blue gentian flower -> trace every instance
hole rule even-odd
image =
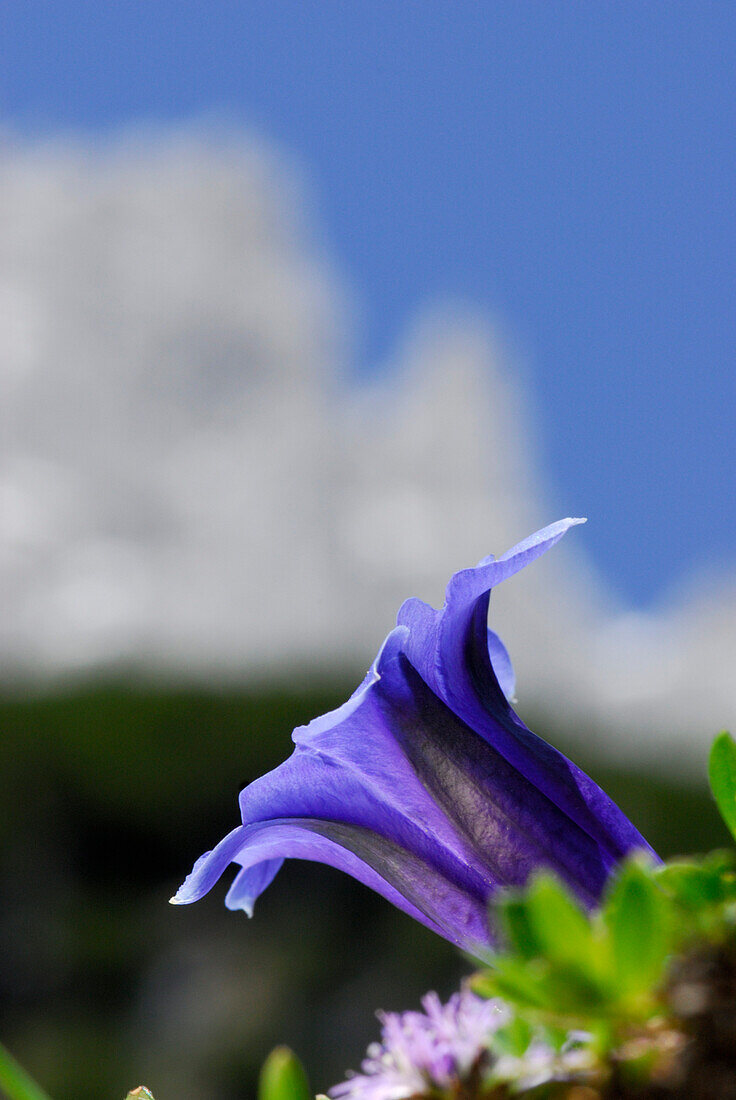
[[[347,872],[450,941],[470,951],[493,941],[487,915],[488,898],[501,886],[524,884],[534,870],[544,867],[556,872],[589,908],[597,903],[609,874],[621,858],[634,849],[652,850],[627,818],[597,785],[568,759],[529,730],[512,709],[513,675],[505,647],[487,625],[490,590],[551,548],[577,520],[567,518],[535,534],[495,561],[491,556],[451,577],[441,611],[415,599],[407,600],[363,683],[343,706],[295,730],[292,757],[240,792],[242,823],[200,859],[172,901],[183,905],[207,893],[231,862],[240,867],[226,897],[226,906],[252,914],[254,903],[288,857],[320,861]]]

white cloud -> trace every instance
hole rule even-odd
[[[8,674],[50,674],[124,662],[140,669],[250,675],[286,664],[309,669],[331,662],[367,665],[407,594],[439,602],[449,573],[559,517],[544,502],[521,393],[485,325],[459,308],[436,310],[419,319],[381,381],[349,390],[347,298],[310,225],[297,177],[281,158],[250,141],[192,131],[122,139],[105,148],[82,144],[5,142],[0,163],[0,599],[0,654]],[[684,764],[702,755],[702,740],[734,715],[733,661],[736,656],[736,588],[723,588],[658,616],[615,615],[584,558],[581,533],[497,592],[493,612],[515,656],[522,701],[535,709],[552,708],[587,737],[630,728],[625,751],[655,752],[661,730],[673,733]]]

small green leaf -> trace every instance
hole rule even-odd
[[[729,901],[736,898],[736,851],[731,850],[716,850],[708,854],[703,861],[703,866],[712,874],[718,878],[722,901]]]
[[[610,933],[614,970],[617,988],[624,994],[651,992],[661,981],[665,959],[669,951],[670,904],[656,883],[652,870],[643,866],[636,858],[623,865],[607,897],[603,912],[603,919]]]
[[[703,865],[684,861],[676,861],[657,870],[656,877],[658,883],[679,902],[690,908],[696,909],[705,905],[716,904],[724,899],[724,884],[720,874]]]
[[[10,1100],[48,1100],[47,1095],[4,1047],[0,1044],[0,1092]]]
[[[582,1027],[590,1017],[596,1017],[607,1012],[607,994],[594,979],[576,966],[551,963],[541,959],[526,962],[508,958],[499,959],[491,981],[487,982],[486,989],[492,988],[492,995],[501,997],[516,1007],[519,1012],[533,1019],[541,1019],[549,1022],[556,1021],[568,1027],[572,1020]]]
[[[495,1032],[493,1036],[493,1049],[504,1054],[509,1054],[516,1058],[520,1057],[527,1051],[533,1035],[533,1030],[530,1024],[519,1016],[515,1016],[509,1023]]]
[[[561,882],[548,874],[539,874],[530,884],[526,898],[527,914],[532,936],[539,946],[539,952],[554,963],[572,966],[586,972],[593,970],[594,948],[591,926],[587,917]]]
[[[585,1026],[590,1019],[609,1014],[611,1008],[609,993],[592,972],[587,972],[578,966],[570,965],[560,965],[551,969],[545,988],[554,1008],[549,1018],[555,1018],[560,1022],[565,1021],[576,1020],[579,1026]]]
[[[510,950],[525,959],[530,959],[542,953],[541,945],[531,925],[526,900],[520,898],[514,893],[500,897],[494,906],[494,913],[499,922]]]
[[[478,979],[474,979],[471,984],[475,991],[486,997],[500,996],[523,1009],[543,1009],[550,1012],[555,1006],[555,998],[550,993],[548,980],[548,967],[544,965],[529,964],[513,957],[506,956],[495,959],[495,969],[484,974]]]
[[[722,817],[732,835],[736,840],[736,744],[728,731],[723,731],[715,738],[710,752],[708,772],[711,789]]]
[[[291,1050],[285,1047],[278,1047],[273,1050],[262,1067],[259,1081],[258,1100],[312,1100],[312,1096],[304,1070],[300,1062]]]
[[[711,872],[725,878],[726,877],[732,878],[736,870],[736,850],[732,849],[715,849],[702,857],[702,865]]]

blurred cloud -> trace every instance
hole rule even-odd
[[[436,603],[451,572],[581,506],[550,507],[523,393],[488,324],[456,304],[437,307],[416,320],[393,362],[369,383],[350,384],[349,296],[325,255],[297,172],[275,151],[243,137],[191,128],[123,137],[109,143],[4,141],[0,163],[0,599],[0,650],[7,682],[124,666],[145,673],[239,676],[367,664],[391,625],[401,600],[413,593]],[[515,656],[522,709],[551,710],[584,738],[621,734],[614,748],[657,756],[667,735],[667,765],[689,767],[714,731],[735,718],[736,694],[729,671],[736,657],[736,579],[692,589],[677,605],[646,616],[615,607],[583,555],[584,531],[496,594],[493,617]]]

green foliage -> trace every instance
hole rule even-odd
[[[674,919],[678,922],[680,947],[701,942],[717,944],[732,940],[736,926],[736,851],[714,851],[703,857],[671,861],[657,871],[657,879],[671,901]]]
[[[313,1100],[305,1072],[300,1062],[291,1050],[282,1046],[273,1050],[264,1064],[260,1076],[258,1092],[258,1100]]]
[[[521,1058],[527,1050],[534,1036],[534,1028],[524,1019],[518,1015],[513,1017],[509,1023],[495,1033],[493,1040],[495,1051],[503,1055],[510,1055],[515,1058]]]
[[[720,1019],[733,998],[724,992],[736,978],[736,850],[716,850],[707,855],[679,858],[658,865],[640,855],[625,860],[612,878],[599,909],[587,914],[566,886],[545,872],[534,876],[523,890],[510,891],[494,899],[491,917],[501,942],[488,967],[471,979],[474,990],[485,997],[502,997],[516,1015],[491,1042],[500,1066],[512,1066],[504,1080],[513,1095],[527,1095],[523,1081],[525,1058],[539,1041],[552,1045],[563,1062],[571,1043],[583,1069],[548,1076],[549,1096],[568,1095],[555,1090],[554,1080],[591,1084],[591,1096],[646,1095],[647,1081],[682,1083],[682,1068],[676,1069],[678,1052],[688,1050],[687,1073],[698,1073],[698,1054],[693,1052],[693,1026],[711,1036],[709,982],[713,982],[712,1004]],[[736,742],[725,732],[714,741],[709,767],[710,785],[723,818],[736,839]],[[705,1046],[703,1055],[705,1067],[711,1050]],[[728,1077],[727,1090],[735,1086],[733,1077]],[[512,1071],[521,1075],[514,1086]]]
[[[490,966],[472,980],[475,990],[485,996],[501,996],[530,1022],[548,1027],[581,1028],[604,1044],[651,1023],[667,1012],[666,991],[672,962],[689,951],[724,947],[736,950],[736,851],[715,851],[703,857],[679,858],[659,866],[637,854],[623,863],[611,880],[600,909],[588,915],[564,884],[545,872],[534,876],[523,891],[510,891],[494,901],[492,922],[500,931],[501,947],[490,961]],[[709,768],[711,786],[723,818],[736,837],[736,742],[725,732],[714,741]]]
[[[593,960],[595,953],[595,946],[590,925],[583,912],[564,887],[555,877],[542,873],[533,880],[526,895],[526,908],[531,929],[540,953],[561,968],[572,968],[585,970]]]
[[[674,903],[658,880],[655,868],[636,857],[624,863],[605,897],[602,909],[589,917],[562,883],[546,873],[534,877],[524,892],[513,892],[496,903],[494,917],[504,936],[505,948],[492,959],[492,966],[474,979],[474,988],[485,996],[501,996],[538,1022],[568,1026],[615,1026],[623,1021],[646,1020],[659,1010],[658,991],[666,958],[672,947],[676,923],[672,910]]]
[[[736,837],[736,743],[726,730],[718,735],[711,748],[708,771],[711,789],[723,819],[735,839]]]
[[[673,922],[667,899],[659,886],[650,866],[633,859],[624,865],[607,895],[601,916],[602,922],[610,943],[611,978],[620,997],[635,996],[658,986],[661,980],[664,963],[672,942]]]
[[[564,885],[545,873],[534,877],[524,891],[513,891],[495,902],[493,918],[503,937],[503,948],[491,959],[491,966],[474,978],[474,989],[485,996],[501,996],[538,1020],[587,1027],[604,1022],[617,1027],[644,1021],[661,1012],[661,996],[668,960],[694,942],[722,943],[733,938],[736,925],[736,853],[718,851],[704,857],[673,861],[659,867],[636,856],[623,863],[610,885],[599,911],[587,915]]]

